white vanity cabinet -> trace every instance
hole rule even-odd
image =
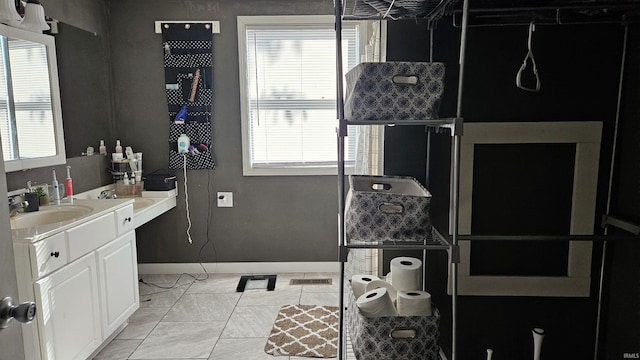
[[[102,330],[104,334],[112,334],[139,308],[139,296],[135,234],[133,230],[115,240],[96,251],[99,277],[100,291],[103,296],[101,309],[102,321]]]
[[[26,359],[43,360],[83,360],[89,358],[105,343],[113,338],[126,324],[128,319],[139,307],[137,263],[135,229],[132,224],[133,206],[131,201],[115,201],[107,207],[104,200],[100,200],[104,209],[84,220],[79,220],[48,236],[30,241],[14,241],[20,299],[34,299],[37,305],[36,320],[32,323],[23,325]]]
[[[37,314],[37,326],[39,330],[40,346],[43,359],[86,359],[102,342],[101,320],[96,255],[92,252],[73,262],[54,273],[35,282],[35,298],[38,305]]]

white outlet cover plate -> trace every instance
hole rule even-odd
[[[217,192],[217,206],[220,207],[233,207],[233,193],[231,192]]]

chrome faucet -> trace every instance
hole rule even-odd
[[[26,201],[16,202],[15,203],[13,199],[10,199],[9,204],[10,217],[14,216],[15,214],[21,210],[23,210],[30,204]]]
[[[98,199],[116,199],[117,197],[118,196],[114,193],[110,195],[111,190],[104,190],[99,194]]]

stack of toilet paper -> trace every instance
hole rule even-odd
[[[420,259],[408,257],[398,257],[391,260],[389,273],[384,280],[372,275],[354,275],[351,280],[352,289],[356,300],[356,304],[363,316],[368,317],[401,316],[432,316],[431,294],[422,290],[422,263]]]

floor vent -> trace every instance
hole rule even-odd
[[[290,285],[331,285],[332,283],[332,279],[330,278],[324,278],[320,279],[291,279],[290,281]]]

